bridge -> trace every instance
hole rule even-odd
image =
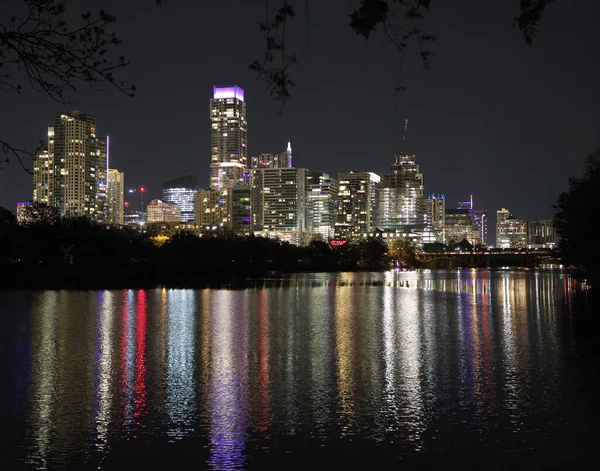
[[[561,264],[560,255],[557,250],[547,249],[506,249],[504,250],[464,251],[442,252],[422,252],[416,254],[416,261],[419,267],[424,268],[496,268],[507,266],[512,267],[519,267],[534,268],[544,264],[553,265]]]

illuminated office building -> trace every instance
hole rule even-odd
[[[515,218],[507,209],[503,208],[497,211],[496,238],[496,248],[523,248],[527,247],[527,226],[526,221]]]
[[[107,224],[118,225],[124,225],[124,172],[120,172],[116,169],[109,169],[108,174],[107,219]]]
[[[106,203],[108,182],[107,178],[109,150],[109,138],[97,136],[96,118],[77,110],[66,113],[55,113],[52,127],[48,128],[48,142],[47,151],[38,153],[35,158],[33,182],[34,184],[33,199],[38,202],[46,202],[57,209],[61,215],[85,216],[99,222],[106,222],[107,213]]]
[[[181,210],[176,204],[162,201],[158,199],[154,199],[148,204],[146,214],[147,212],[147,223],[162,222],[180,222],[181,218]]]
[[[292,167],[292,151],[291,144],[289,141],[288,143],[286,151],[276,154],[263,153],[258,156],[252,156],[250,168],[288,168]]]
[[[268,168],[251,170],[252,202],[252,226],[255,233],[274,238],[278,238],[298,245],[306,242],[307,235],[306,228],[306,183],[307,169],[290,167],[292,168]]]
[[[33,169],[33,201],[39,203],[50,205],[52,200],[52,193],[54,181],[54,172],[53,155],[47,150],[38,151],[34,156]],[[53,148],[53,128],[48,128],[48,145]]]
[[[553,220],[532,220],[526,222],[527,232],[527,248],[555,248],[558,240],[556,231]]]
[[[306,195],[307,201],[307,230],[311,239],[327,241],[335,237],[335,224],[337,220],[339,186],[337,181],[333,179],[326,173],[319,171],[307,173]]]
[[[227,195],[226,190],[221,191],[210,189],[200,189],[195,193],[194,206],[195,224],[205,230],[214,230],[225,227],[227,223]]]
[[[425,227],[427,221],[424,210],[424,189],[423,176],[420,172],[414,155],[404,155],[397,153],[395,157],[395,163],[391,165],[392,173],[382,175],[381,180],[378,227],[385,231],[400,231],[404,232],[415,231],[422,231]]]
[[[339,184],[338,199],[338,213],[335,225],[335,238],[352,239],[360,237],[375,230],[381,178],[373,172],[352,172],[339,172],[338,179]]]
[[[198,188],[196,176],[191,175],[187,175],[182,177],[163,182],[162,188],[163,196],[163,201],[177,204],[181,211],[181,222],[194,221],[194,196]]]
[[[210,115],[212,131],[211,144],[211,160],[209,172],[210,190],[220,190],[241,183],[243,179],[243,174],[247,166],[247,135],[246,104],[244,100],[244,90],[236,85],[231,86],[213,87],[213,96],[210,102]]]
[[[428,194],[427,200],[425,201],[426,209],[426,213],[429,214],[432,228],[436,235],[436,240],[442,243],[446,243],[445,230],[445,195],[438,193]]]

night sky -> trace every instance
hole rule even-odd
[[[148,189],[145,201],[161,195],[161,181],[192,173],[207,187],[210,156],[209,102],[213,85],[237,84],[245,89],[248,117],[249,155],[284,151],[288,138],[292,141],[294,166],[326,171],[336,178],[341,170],[388,172],[396,151],[415,153],[425,180],[426,193],[439,192],[446,194],[448,209],[473,194],[475,208],[494,212],[504,206],[520,219],[550,219],[556,196],[567,188],[567,177],[580,175],[585,157],[599,144],[600,118],[600,27],[600,2],[593,0],[556,0],[540,23],[540,34],[533,45],[527,45],[511,22],[518,12],[518,0],[433,2],[425,30],[437,36],[430,71],[424,70],[415,47],[403,63],[402,83],[408,90],[398,93],[392,89],[398,82],[398,56],[383,36],[374,36],[367,45],[348,28],[348,14],[357,1],[309,2],[309,23],[301,13],[294,25],[295,49],[301,49],[310,30],[308,49],[300,57],[292,78],[297,83],[281,117],[278,103],[271,101],[265,86],[247,66],[263,56],[263,43],[257,24],[264,19],[263,1],[172,1],[157,7],[152,0],[71,2],[92,5],[99,4],[118,17],[114,30],[123,42],[116,54],[124,53],[133,64],[118,76],[137,85],[137,95],[133,99],[113,89],[97,92],[81,84],[72,105],[61,105],[27,87],[21,96],[6,94],[1,97],[0,135],[14,145],[32,148],[45,137],[54,112],[77,108],[97,116],[98,134],[111,136],[111,167],[125,172],[127,188],[143,185]],[[14,210],[16,201],[31,199],[31,178],[14,162],[0,170],[0,205]],[[406,139],[402,142],[404,119],[410,119]],[[303,12],[304,1],[297,1],[298,7]]]

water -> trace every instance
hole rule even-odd
[[[598,405],[600,378],[591,329],[590,312],[580,285],[556,271],[456,271],[440,271],[293,275],[285,279],[260,280],[246,289],[0,292],[0,404],[1,450],[0,469],[173,469],[358,468],[437,467],[501,469],[508,467],[597,469],[599,464]]]

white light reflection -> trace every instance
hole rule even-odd
[[[95,420],[96,430],[96,448],[103,453],[107,451],[108,441],[108,430],[110,422],[112,395],[111,389],[113,384],[112,374],[113,368],[117,367],[113,365],[112,330],[114,304],[114,294],[109,291],[102,292],[102,302],[97,326],[99,340],[98,365],[98,382],[96,394],[98,407]]]
[[[193,424],[196,408],[194,372],[194,341],[195,319],[195,290],[169,290],[167,297],[167,395],[166,407],[170,422],[167,435],[175,439],[181,439],[194,432]]]
[[[55,420],[56,410],[58,363],[57,359],[58,349],[58,314],[57,309],[58,293],[54,291],[46,291],[33,303],[34,309],[32,313],[32,391],[30,408],[35,447],[29,462],[39,469],[48,469],[48,455],[51,448],[51,441],[55,433]]]
[[[212,469],[240,469],[244,467],[245,429],[247,421],[248,391],[248,366],[247,362],[248,338],[248,325],[247,312],[242,312],[234,297],[244,294],[227,290],[211,291],[211,311],[209,315],[212,321],[212,359],[210,372],[211,376],[208,404],[210,421],[210,455],[207,466]]]

